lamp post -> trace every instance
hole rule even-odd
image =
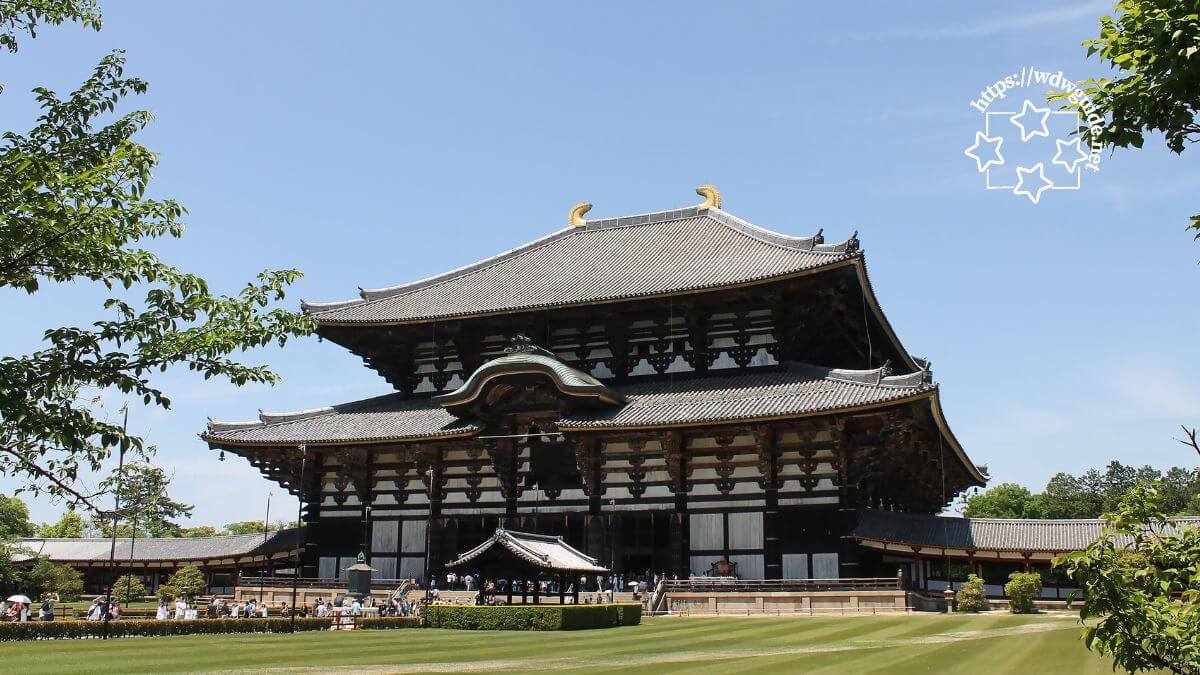
[[[610,552],[610,589],[612,590],[614,602],[616,597],[615,578],[615,554],[616,532],[615,511],[616,499],[611,497],[610,501],[611,511],[610,515],[611,529]]]
[[[427,512],[427,519],[425,537],[425,556],[424,561],[425,591],[425,603],[428,608],[430,600],[430,595],[432,584],[430,560],[430,550],[432,518],[432,497],[435,474],[433,467],[426,470]],[[426,613],[422,612],[423,619]]]
[[[123,463],[126,444],[122,442],[119,448],[119,460],[117,472],[117,486],[114,492],[114,508],[111,526],[112,532],[110,551],[110,559],[108,569],[108,582],[103,613],[103,629],[102,638],[107,640],[111,607],[111,599],[114,582],[115,550],[117,535],[117,529],[120,504],[120,496],[123,474]],[[128,413],[128,408],[127,404],[122,407],[124,414],[122,430],[124,436],[127,431]]]
[[[266,502],[266,507],[265,518],[263,522],[263,538],[264,552],[268,535],[270,507],[271,497],[273,493],[269,492]],[[260,599],[263,597],[264,591],[265,570],[260,570],[259,574],[260,584],[260,591],[258,595]]]
[[[301,454],[300,472],[297,489],[298,499],[298,504],[295,540],[295,549],[293,571],[293,578],[291,595],[290,632],[295,633],[295,622],[297,613],[296,606],[300,568],[301,539],[304,501],[304,486],[307,450],[306,444],[300,444],[298,448]]]

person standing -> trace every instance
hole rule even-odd
[[[170,610],[165,599],[162,598],[156,612],[156,620],[166,620],[170,618]]]
[[[54,606],[56,598],[51,594],[46,594],[41,605],[39,616],[40,621],[54,621]]]

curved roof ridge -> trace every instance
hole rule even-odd
[[[257,419],[245,421],[217,421],[208,416],[207,421],[207,429],[211,432],[232,431],[256,427],[262,425],[262,421]]]
[[[272,424],[283,423],[313,418],[334,412],[333,406],[325,406],[323,407],[296,411],[280,412],[265,412],[259,409],[259,417],[263,424]]]
[[[683,220],[697,217],[701,217],[705,214],[705,210],[697,206],[693,206],[666,210],[598,219],[588,220],[582,230],[586,232],[621,227],[627,227]]]
[[[265,412],[259,409],[259,419],[255,421],[233,422],[218,421],[208,417],[207,429],[211,432],[233,431],[250,428],[271,426],[310,419],[332,413],[352,411],[399,395],[395,392],[384,394],[348,402],[304,410],[276,412]]]
[[[808,237],[797,237],[781,233],[758,226],[723,210],[715,207],[708,209],[707,214],[715,220],[727,226],[739,231],[764,243],[779,247],[812,252],[832,252],[817,250],[817,246],[824,244],[823,227],[815,234]]]
[[[903,388],[919,388],[925,385],[936,386],[933,382],[930,369],[923,369],[911,373],[899,375],[893,375],[890,360],[877,368],[869,369],[856,369],[832,368],[801,362],[788,362],[795,365],[825,372],[821,375],[825,379],[864,385]]]

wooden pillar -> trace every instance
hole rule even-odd
[[[418,465],[422,479],[426,485],[429,502],[429,511],[426,554],[429,577],[424,582],[428,585],[441,576],[443,536],[442,532],[443,526],[441,511],[442,506],[444,477],[443,450],[439,448],[426,448],[423,454],[423,461]]]
[[[1027,552],[1022,553],[1024,560],[1024,573],[1031,573],[1031,553]]]
[[[920,552],[920,547],[912,547],[914,558],[914,571],[915,576],[914,580],[917,584],[916,587],[924,590],[928,590],[927,577],[924,567],[924,559]]]
[[[586,553],[601,560],[607,560],[605,542],[606,524],[602,514],[602,497],[604,492],[603,477],[603,452],[601,442],[596,437],[584,437],[576,441],[576,457],[583,487],[588,497],[588,511],[584,518],[587,544]]]
[[[559,574],[558,580],[559,590],[559,604],[564,606],[565,602],[566,578],[564,574]]]
[[[374,497],[374,466],[375,452],[372,448],[365,451],[365,480],[359,491],[361,504],[362,530],[363,536],[362,549],[369,564],[373,554],[373,538],[371,518],[372,505]]]
[[[518,501],[521,489],[519,483],[519,450],[513,438],[498,438],[485,441],[492,465],[500,484],[500,491],[505,500],[504,527],[512,529],[517,525]],[[507,435],[516,432],[511,426],[505,425],[498,429],[499,435]]]
[[[759,483],[764,492],[765,506],[763,516],[764,578],[769,579],[782,579],[783,573],[782,569],[781,522],[778,501],[778,491],[779,485],[778,470],[777,430],[773,427],[766,425],[753,430],[758,450]]]
[[[677,431],[671,431],[666,433],[662,439],[663,449],[674,498],[674,506],[669,523],[670,558],[671,572],[681,578],[687,578],[690,572],[689,546],[688,497],[689,486],[687,477],[690,472],[688,465],[689,459],[686,455],[685,443],[681,433]]]
[[[533,589],[533,602],[536,606],[536,604],[540,604],[540,575],[535,575]]]
[[[840,419],[834,429],[835,451],[839,459],[838,481],[839,505],[838,515],[839,529],[839,548],[838,552],[839,576],[843,578],[853,578],[862,577],[859,545],[852,533],[857,528],[859,499],[856,487],[853,482],[852,451],[852,439],[846,419]]]

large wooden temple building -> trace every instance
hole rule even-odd
[[[433,277],[390,288],[364,290],[352,301],[302,305],[321,337],[352,351],[388,382],[392,391],[375,398],[299,412],[265,414],[246,423],[211,422],[202,438],[214,449],[241,456],[304,501],[307,527],[302,576],[334,577],[362,550],[381,578],[424,578],[505,528],[554,536],[619,573],[707,574],[724,557],[747,579],[863,577],[897,572],[884,547],[868,545],[855,534],[865,513],[936,514],[965,488],[986,483],[986,470],[970,461],[944,417],[929,362],[910,354],[894,332],[875,297],[857,236],[828,243],[821,232],[798,238],[759,228],[723,210],[717,189],[704,185],[702,204],[673,210],[598,220],[585,219],[587,203],[572,208],[567,227],[488,259]]]

